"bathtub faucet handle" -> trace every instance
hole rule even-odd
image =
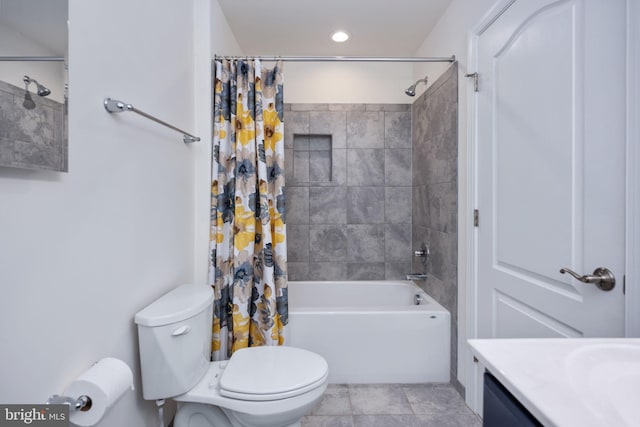
[[[420,248],[414,251],[414,257],[423,258],[428,259],[430,255],[429,246],[425,243],[423,243]]]

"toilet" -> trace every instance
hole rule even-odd
[[[173,399],[179,403],[174,422],[175,427],[218,427],[259,426],[272,427],[299,426],[301,418],[310,412],[322,397],[328,382],[328,365],[324,358],[307,350],[284,346],[266,346],[245,348],[236,351],[229,360],[210,362],[212,324],[213,291],[210,286],[186,284],[172,290],[136,314],[135,319],[138,328],[143,397],[148,400]]]

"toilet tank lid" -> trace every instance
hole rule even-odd
[[[213,289],[209,286],[205,285],[185,284],[170,291],[137,313],[134,320],[136,324],[149,327],[160,326],[182,321],[200,313],[204,310],[212,303],[213,297]]]

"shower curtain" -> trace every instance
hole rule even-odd
[[[212,345],[212,360],[226,360],[236,349],[264,345],[282,345],[284,341],[284,330],[288,320],[286,231],[285,225],[283,84],[282,61],[277,62],[273,69],[262,69],[260,61],[256,60],[215,60],[214,65],[214,128],[212,162],[209,282],[215,290]]]

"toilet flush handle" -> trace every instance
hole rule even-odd
[[[177,336],[184,335],[190,332],[191,329],[189,325],[184,325],[176,329],[172,334],[172,336]]]

